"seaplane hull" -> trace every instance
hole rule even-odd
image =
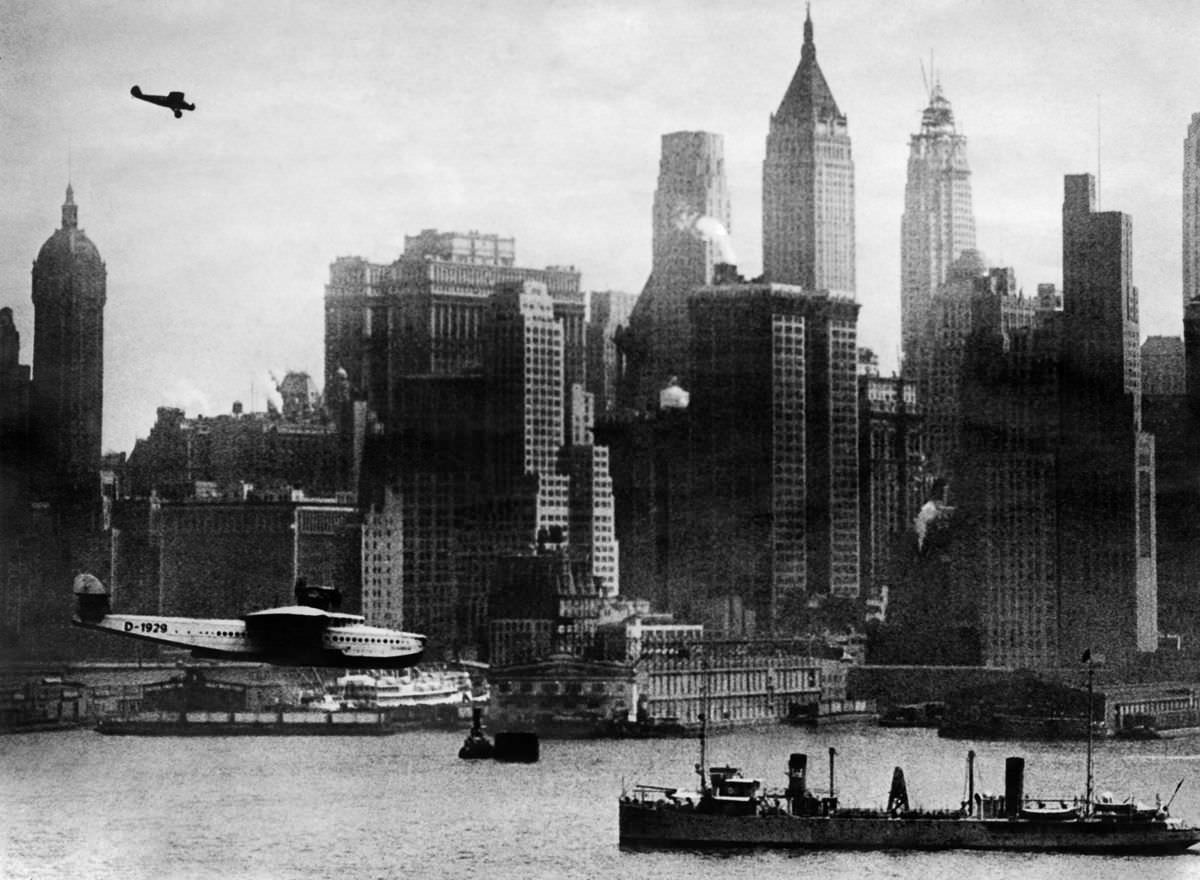
[[[75,584],[77,607],[72,622],[76,626],[158,644],[188,649],[197,658],[261,662],[291,666],[322,666],[371,669],[405,668],[419,663],[424,653],[424,636],[365,624],[361,615],[347,614],[309,605],[295,605],[255,612],[240,619],[174,617],[153,615],[112,614],[109,610],[109,592],[92,575],[79,575]]]

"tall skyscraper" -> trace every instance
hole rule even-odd
[[[565,546],[568,556],[587,562],[588,575],[609,594],[616,594],[617,550],[612,520],[612,488],[606,448],[591,445],[592,397],[577,384],[572,387],[573,413],[570,443],[564,443],[564,415],[560,404],[564,370],[563,322],[554,316],[554,304],[544,285],[532,281],[501,284],[492,298],[486,337],[484,374],[487,391],[486,417],[489,502],[495,514],[488,552],[500,555],[522,553],[543,537]]]
[[[35,446],[40,450],[35,479],[36,491],[48,497],[84,497],[90,491],[98,496],[103,400],[103,311],[106,299],[106,268],[95,245],[80,228],[71,185],[67,186],[61,225],[42,246],[32,268],[32,295],[34,311],[32,418]]]
[[[835,296],[855,296],[855,266],[854,169],[846,115],[841,112],[817,62],[810,15],[804,24],[804,39],[800,63],[777,111],[771,116],[763,168],[763,268],[766,282],[798,285],[808,290],[824,290]]]
[[[668,536],[673,542],[668,558],[669,593],[689,607],[675,608],[716,628],[747,634],[789,634],[804,624],[809,603],[828,596],[855,597],[859,594],[858,433],[856,320],[858,307],[853,301],[782,284],[726,284],[702,288],[692,296],[694,371],[686,429],[677,436],[684,454],[674,467],[660,469],[672,521]]]
[[[1059,518],[1057,464],[1064,450],[1059,415],[1060,314],[1054,307],[1038,309],[1038,303],[1053,305],[1053,299],[1033,301],[1018,294],[1011,269],[996,269],[974,279],[975,292],[963,304],[966,332],[947,331],[948,344],[934,350],[931,362],[943,368],[954,364],[953,382],[945,387],[954,402],[938,411],[945,427],[951,411],[956,423],[936,439],[952,451],[954,468],[950,492],[964,540],[956,545],[961,567],[973,575],[961,583],[962,596],[976,609],[981,659],[986,665],[1026,668],[1050,668],[1068,659],[1060,656],[1059,571]],[[951,306],[939,293],[933,311],[948,314]]]
[[[1186,364],[1183,337],[1171,337],[1156,335],[1148,337],[1142,344],[1141,351],[1142,393],[1144,398],[1148,396],[1183,396],[1186,392]]]
[[[362,393],[388,431],[396,431],[402,422],[425,417],[412,409],[412,401],[403,388],[406,379],[414,376],[452,378],[479,376],[482,370],[483,330],[490,297],[497,284],[530,280],[544,284],[553,301],[555,316],[563,320],[565,346],[565,384],[560,402],[565,410],[569,405],[569,384],[584,382],[585,299],[579,287],[580,275],[573,267],[516,268],[513,240],[474,232],[462,234],[424,230],[420,235],[406,237],[405,253],[391,264],[375,264],[358,257],[340,257],[330,266],[330,280],[325,293],[325,372],[327,386],[339,369],[345,369],[350,385]]]
[[[712,283],[715,265],[735,262],[729,238],[731,208],[724,163],[722,135],[705,132],[683,131],[663,135],[658,181],[652,208],[652,272],[635,304],[619,344],[627,364],[621,392],[623,405],[636,409],[652,408],[659,392],[674,375],[686,386],[688,378],[691,326],[686,303],[688,295],[698,287]]]
[[[976,282],[987,274],[983,256],[973,249],[961,255],[950,268],[946,277],[926,304],[924,325],[921,330],[921,357],[905,362],[904,374],[915,380],[918,394],[925,412],[925,451],[929,459],[931,473],[938,478],[950,478],[961,427],[960,392],[961,376],[967,339],[972,329],[972,304]]]
[[[564,438],[564,414],[561,404],[563,376],[563,328],[554,316],[553,303],[543,285],[526,281],[501,285],[491,299],[486,330],[484,368],[488,391],[486,417],[489,466],[494,496],[505,497],[518,490],[527,477],[552,478],[557,474],[558,455]],[[552,493],[543,497],[544,511],[539,513],[537,527],[526,524],[524,542],[532,541],[538,528],[567,527],[565,490],[560,498]]]
[[[1184,306],[1184,347],[1186,367],[1185,380],[1185,392],[1188,398],[1189,408],[1196,417],[1200,417],[1200,299],[1194,299]]]
[[[1154,437],[1141,431],[1140,350],[1137,289],[1132,285],[1132,223],[1125,213],[1096,211],[1095,181],[1091,175],[1067,175],[1063,208],[1063,256],[1064,320],[1061,400],[1063,439],[1059,463],[1060,605],[1063,659],[1076,657],[1086,648],[1105,645],[1121,656],[1157,649],[1156,548],[1154,506]]]
[[[930,301],[915,375],[926,415],[926,452],[932,476],[948,481],[951,501],[955,496],[955,484],[960,468],[959,455],[964,416],[962,402],[963,370],[972,344],[972,335],[980,332],[980,320],[989,320],[988,330],[1006,338],[1016,330],[1032,326],[1037,306],[1035,300],[1021,297],[1012,268],[986,268],[978,251],[968,249],[954,262],[946,279]]]
[[[364,595],[380,613],[400,616],[409,628],[428,634],[432,650],[469,651],[484,638],[489,589],[498,557],[529,552],[539,539],[556,545],[608,592],[617,592],[617,549],[612,522],[612,490],[606,449],[592,445],[593,396],[585,391],[585,300],[574,267],[526,269],[515,266],[513,239],[478,233],[444,233],[428,229],[405,239],[405,253],[392,264],[373,264],[357,257],[340,257],[332,266],[326,293],[326,371],[360,394],[379,415],[378,429],[367,432],[362,496],[371,509],[364,532],[365,561],[380,571],[364,580]]]
[[[1185,307],[1191,301],[1200,296],[1200,112],[1193,113],[1184,144],[1182,236],[1183,260],[1183,302]]]
[[[898,539],[908,531],[927,496],[923,463],[924,420],[914,383],[902,377],[883,377],[873,374],[859,374],[860,556],[860,579],[864,596],[879,597],[880,587],[888,583],[893,549]]]
[[[932,298],[948,276],[952,265],[964,251],[975,247],[975,225],[972,209],[970,175],[966,151],[966,138],[957,132],[950,103],[943,94],[939,83],[935,83],[922,118],[921,131],[911,136],[901,235],[901,327],[903,360],[906,373],[915,373],[919,356],[918,347],[925,332]]]
[[[1158,637],[1155,495],[1155,438],[1142,430],[1137,293],[1131,282],[1131,220],[1125,213],[1096,211],[1095,181],[1091,175],[1070,175],[1065,178],[1062,239],[1063,291],[1061,312],[1052,286],[1041,285],[1036,303],[1022,301],[1007,284],[977,295],[965,350],[961,389],[961,452],[954,498],[974,536],[966,551],[978,557],[979,573],[971,589],[978,597],[984,663],[1041,668],[1075,663],[1085,649],[1105,654],[1114,669],[1127,669],[1137,654],[1156,650]]]
[[[29,424],[31,388],[30,366],[19,363],[20,335],[15,324],[11,307],[2,307],[0,311],[0,511],[6,511],[24,491],[27,482],[28,456],[30,452]]]
[[[614,291],[593,291],[590,295],[590,314],[586,330],[587,372],[587,389],[594,395],[596,412],[602,415],[615,409],[618,402],[618,388],[622,370],[622,358],[616,342],[617,333],[626,331],[637,296],[629,293]]]

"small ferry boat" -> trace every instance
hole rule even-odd
[[[469,674],[464,671],[427,668],[413,668],[396,675],[385,675],[365,673],[351,673],[339,677],[326,695],[325,704],[354,709],[387,709],[410,706],[469,705],[472,701],[472,684]]]

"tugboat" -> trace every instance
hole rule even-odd
[[[807,755],[796,753],[789,758],[785,790],[767,791],[760,780],[744,778],[735,767],[707,767],[705,726],[702,714],[698,792],[690,793],[660,786],[640,785],[619,800],[619,842],[624,846],[764,846],[822,849],[958,849],[1161,854],[1182,852],[1200,842],[1200,829],[1171,817],[1168,810],[1183,780],[1167,802],[1145,807],[1130,801],[1115,803],[1110,796],[1093,797],[1092,751],[1089,737],[1086,792],[1083,798],[1040,800],[1024,796],[1024,758],[1007,758],[1004,796],[976,795],[974,783],[974,752],[968,752],[968,797],[958,808],[934,811],[910,809],[902,768],[894,771],[888,806],[885,810],[843,807],[837,798],[834,775],[835,750],[830,748],[830,790],[828,796],[816,797],[807,786]]]
[[[482,731],[482,708],[476,707],[472,709],[473,715],[472,726],[458,753],[459,758],[467,760],[492,758],[494,754],[494,745]]]

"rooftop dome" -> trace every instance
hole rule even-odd
[[[43,245],[38,253],[37,262],[68,264],[77,260],[86,260],[102,262],[99,251],[94,244],[77,225],[77,207],[74,202],[72,187],[68,184],[66,192],[66,200],[62,207],[62,226],[52,234]]]

